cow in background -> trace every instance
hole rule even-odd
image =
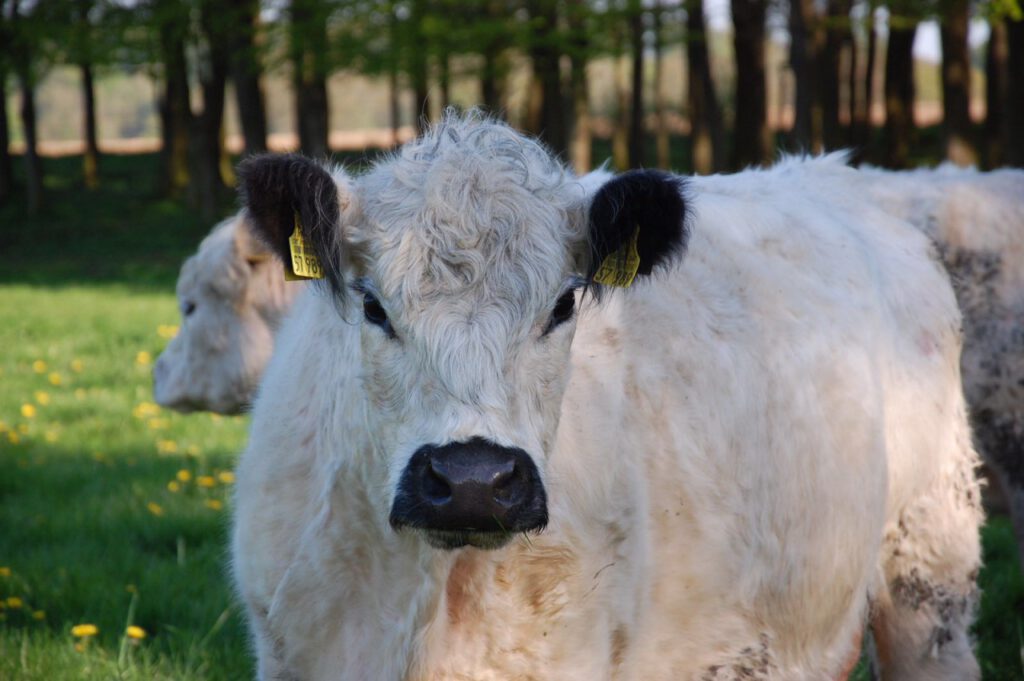
[[[206,410],[225,414],[239,413],[250,404],[273,349],[274,337],[283,318],[303,284],[285,282],[281,264],[251,233],[241,213],[219,223],[202,242],[197,252],[183,263],[177,286],[177,296],[182,320],[178,334],[159,357],[154,368],[154,398],[158,404],[180,411]]]

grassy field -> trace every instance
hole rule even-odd
[[[28,220],[17,204],[0,210],[0,482],[0,679],[76,680],[85,679],[240,679],[252,677],[242,620],[230,593],[225,555],[233,462],[245,439],[246,419],[168,413],[151,404],[151,365],[178,323],[172,288],[180,262],[209,227],[175,203],[151,198],[153,158],[105,158],[103,189],[93,194],[79,188],[76,158],[47,162],[50,197],[45,215]],[[985,529],[986,566],[981,576],[985,594],[976,631],[979,655],[988,681],[1022,679],[1020,638],[1024,621],[1024,588],[1007,519],[994,517]],[[128,625],[140,627],[146,637],[137,640],[126,635]],[[77,636],[83,625],[94,625],[95,635]]]

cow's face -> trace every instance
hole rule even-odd
[[[181,319],[179,332],[160,356],[154,368],[154,398],[159,404],[180,411],[207,410],[225,414],[239,413],[250,403],[273,347],[274,323],[288,305],[280,265],[262,245],[254,241],[240,220],[234,218],[220,225],[203,241],[198,252],[184,263],[176,286]]]
[[[598,264],[633,235],[638,214],[628,207],[633,176],[611,181],[598,192],[594,207],[583,186],[536,144],[504,126],[471,119],[449,121],[353,182],[293,157],[263,157],[243,167],[250,213],[272,244],[281,244],[297,210],[309,240],[324,262],[330,285],[349,321],[359,321],[363,388],[366,394],[366,427],[375,447],[377,483],[388,492],[380,505],[393,527],[417,529],[433,547],[500,547],[515,533],[541,530],[548,521],[544,471],[557,428],[579,302]],[[647,238],[639,242],[642,273],[682,243],[682,202],[676,180],[651,175],[640,184],[674,196],[675,206],[655,211],[674,215],[675,227],[654,256]],[[292,193],[267,204],[274,187],[302,187],[297,201]],[[305,205],[301,197],[327,196],[334,203]],[[596,234],[591,216],[609,213]]]

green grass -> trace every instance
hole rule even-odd
[[[0,679],[76,680],[141,679],[244,679],[252,674],[242,619],[227,579],[226,533],[230,511],[230,482],[217,481],[211,489],[197,485],[198,477],[230,471],[245,438],[246,419],[168,413],[151,406],[151,362],[167,342],[159,327],[178,323],[172,289],[180,262],[209,228],[177,203],[153,199],[153,157],[105,158],[103,189],[90,194],[77,183],[78,159],[47,160],[49,197],[45,215],[29,220],[17,204],[0,208],[0,502],[0,598],[6,603],[0,622]],[[981,575],[984,596],[976,629],[977,648],[987,681],[1023,679],[1020,642],[1024,631],[1024,590],[1011,529],[1006,518],[993,518],[984,531],[986,566]],[[71,627],[88,622],[100,631],[77,650]],[[134,645],[125,641],[125,626],[130,623],[143,627],[148,636]],[[180,470],[190,473],[187,483],[176,480]],[[22,600],[19,608],[6,602],[10,597]],[[867,679],[862,667],[854,679]]]

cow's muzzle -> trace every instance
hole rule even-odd
[[[474,438],[468,441],[452,443],[441,446],[428,445],[418,449],[411,458],[401,477],[390,516],[390,523],[395,529],[410,528],[422,531],[428,543],[437,548],[451,549],[471,544],[480,548],[497,548],[508,542],[515,533],[538,531],[546,526],[548,519],[545,491],[537,469],[530,456],[521,449],[500,446],[482,438]]]

